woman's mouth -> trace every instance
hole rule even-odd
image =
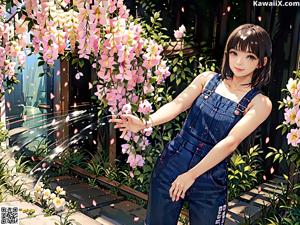
[[[241,68],[234,67],[236,71],[237,70],[239,72],[243,71],[245,69],[239,69]]]

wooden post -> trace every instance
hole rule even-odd
[[[69,110],[69,97],[70,92],[69,83],[69,63],[67,60],[63,60],[61,61],[60,72],[60,85],[61,89],[60,98],[61,114],[67,114]],[[61,136],[63,140],[67,137],[69,136],[69,132],[68,123],[64,123],[63,127],[62,128],[62,136]]]
[[[109,152],[109,163],[113,166],[115,167],[116,151],[116,129],[114,128],[114,124],[110,123],[109,126],[109,150],[108,148]]]

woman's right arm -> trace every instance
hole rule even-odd
[[[185,111],[190,108],[195,99],[202,93],[203,89],[208,81],[216,74],[216,72],[206,71],[197,76],[175,99],[159,108],[156,112],[150,115],[149,121],[151,126],[154,126],[165,123],[173,119],[181,113]],[[108,122],[116,122],[115,128],[120,128],[121,131],[129,130],[134,132],[138,132],[146,127],[143,121],[142,121],[137,117],[133,115],[129,114],[121,115],[121,119],[116,119],[113,115],[113,118]]]

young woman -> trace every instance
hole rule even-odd
[[[207,225],[224,224],[227,210],[227,163],[231,154],[243,140],[255,130],[269,115],[272,108],[272,104],[268,97],[260,93],[260,87],[268,83],[270,76],[271,54],[271,41],[267,32],[259,26],[251,24],[246,24],[238,27],[232,32],[227,41],[224,53],[221,74],[213,72],[205,72],[197,76],[188,87],[173,100],[150,115],[150,119],[145,123],[135,116],[127,114],[122,115],[120,119],[113,118],[109,122],[116,122],[115,127],[124,132],[128,130],[136,132],[149,126],[155,126],[169,121],[175,118],[178,114],[191,108],[180,133],[166,145],[155,165],[152,173],[146,219],[145,224],[150,225],[176,225],[184,201],[188,201],[190,225]]]

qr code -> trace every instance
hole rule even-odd
[[[7,207],[1,207],[0,220],[0,224],[3,225],[19,225],[18,216],[19,208],[17,207],[9,207],[5,206]]]

